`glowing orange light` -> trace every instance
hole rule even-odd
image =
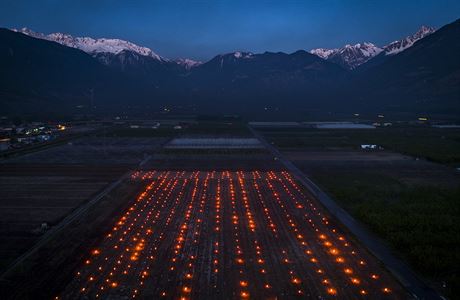
[[[338,249],[334,248],[333,247],[330,251],[330,253],[334,255],[338,255],[339,253]]]
[[[249,297],[249,293],[244,291],[242,292],[241,292],[240,296],[243,298],[248,298]]]
[[[332,288],[328,288],[327,292],[331,295],[336,295],[337,293],[336,289]]]
[[[356,278],[352,278],[351,280],[353,284],[359,284],[360,282],[360,280]]]

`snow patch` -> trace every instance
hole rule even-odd
[[[188,70],[198,66],[202,64],[202,62],[200,61],[196,61],[189,59],[178,59],[174,61],[176,62],[176,63],[184,67]]]
[[[134,52],[144,56],[148,56],[161,61],[168,61],[146,47],[142,47],[128,41],[117,39],[109,39],[105,38],[95,39],[88,37],[73,37],[72,35],[61,33],[52,33],[47,35],[35,32],[27,28],[23,28],[19,30],[15,29],[12,30],[37,38],[53,41],[66,46],[79,49],[90,54],[103,53],[109,53],[118,54],[121,52],[126,50]]]

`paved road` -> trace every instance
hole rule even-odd
[[[303,184],[307,187],[310,191],[329,211],[335,217],[352,232],[371,253],[384,263],[386,267],[415,298],[420,299],[444,299],[438,293],[426,285],[410,268],[406,263],[394,256],[386,244],[372,233],[362,224],[356,220],[337,204],[314,183],[299,169],[290,161],[284,157],[278,149],[266,141],[264,137],[250,126],[250,130],[283,165]]]

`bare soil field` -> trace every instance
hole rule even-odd
[[[62,166],[58,166],[50,164],[37,166],[27,165],[11,165],[2,165],[0,173],[0,269],[4,269],[18,256],[32,246],[35,242],[47,229],[41,230],[42,223],[46,223],[48,228],[54,226],[75,208],[89,199],[109,183],[123,174],[124,170],[119,168],[99,169],[101,168]]]
[[[269,153],[243,153],[233,152],[221,153],[205,152],[201,151],[193,154],[175,153],[160,153],[153,156],[143,167],[143,169],[172,170],[183,170],[192,171],[196,170],[205,171],[210,171],[214,170],[219,171],[230,170],[228,171],[247,170],[265,170],[274,169],[278,170],[282,168],[280,164]]]
[[[283,154],[292,161],[302,161],[307,160],[324,162],[326,161],[357,162],[364,161],[362,162],[373,161],[388,161],[413,160],[413,158],[397,153],[386,151],[371,151],[349,150],[344,149],[332,150],[319,150],[317,151],[309,149],[294,149],[288,150],[290,149],[283,150]]]
[[[454,187],[460,184],[460,174],[452,168],[424,160],[416,159],[409,156],[389,151],[377,151],[373,152],[369,151],[343,149],[316,151],[318,150],[300,149],[295,150],[291,149],[283,152],[284,155],[304,171],[307,175],[314,176],[319,173],[330,174],[341,174],[362,172],[363,173],[376,173],[396,179],[408,184],[425,184],[439,186]]]
[[[124,182],[98,202],[81,217],[76,219],[56,235],[42,247],[13,269],[0,282],[0,299],[53,299],[64,288],[73,277],[75,269],[79,267],[88,250],[95,246],[111,227],[111,223],[116,221],[120,210],[126,209],[128,204],[139,194],[140,185],[133,182]]]
[[[169,138],[157,137],[126,137],[122,138],[104,137],[88,137],[72,141],[64,145],[50,148],[36,153],[32,153],[8,160],[7,163],[41,163],[64,164],[107,164],[130,165],[136,164],[143,160],[144,156],[152,153],[158,149]]]
[[[136,168],[145,157],[154,152],[164,143],[165,138],[107,138],[85,137],[70,142],[1,161],[0,166],[0,270],[4,270],[16,258],[28,249],[51,227],[57,224],[72,211],[93,197],[106,186],[117,179],[129,170]]]
[[[436,128],[425,126],[396,125],[388,127],[372,129],[292,129],[261,129],[259,130],[268,140],[279,148],[287,150],[291,148],[320,150],[337,149],[341,150],[348,149],[354,150],[359,149],[361,144],[375,144],[392,151],[452,166],[458,166],[460,162],[460,130],[457,128]]]

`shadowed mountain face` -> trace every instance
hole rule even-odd
[[[218,103],[220,107],[227,105],[229,109],[236,106],[244,107],[247,112],[251,107],[261,109],[265,106],[273,106],[282,107],[288,105],[297,105],[301,107],[314,104],[313,97],[322,97],[326,89],[335,84],[335,82],[344,78],[347,71],[337,65],[330,63],[304,51],[298,51],[291,54],[266,52],[262,54],[243,53],[239,52],[216,56],[208,62],[193,69],[186,79],[189,90],[195,95],[199,95],[209,101],[213,99],[222,99],[227,101]]]
[[[88,54],[80,50],[64,46],[57,43],[35,38],[5,29],[0,29],[0,89],[2,113],[32,113],[36,114],[59,113],[87,113],[91,106],[125,106],[135,104],[144,104],[150,101],[154,102],[164,97],[158,85],[172,79],[166,75],[170,70],[163,65],[158,65],[142,55],[141,59],[149,60],[143,65],[137,64],[133,67],[127,62],[138,59],[134,53],[120,53],[115,57],[105,58],[110,59],[113,65],[107,66]],[[124,68],[117,66],[116,62],[124,59]]]
[[[460,19],[447,25],[430,35],[418,41],[411,47],[394,56],[388,56],[382,61],[378,56],[368,62],[369,66],[356,73],[353,85],[354,90],[360,90],[361,97],[352,91],[360,103],[368,106],[389,108],[396,110],[427,112],[443,112],[460,113]]]
[[[2,111],[7,113],[27,109],[31,112],[67,109],[73,113],[84,107],[94,106],[110,108],[141,105],[155,107],[166,105],[187,105],[206,112],[225,113],[257,112],[268,106],[294,112],[311,108],[327,111],[360,110],[389,110],[437,112],[444,106],[451,113],[458,113],[460,94],[460,19],[419,40],[403,51],[382,59],[377,55],[352,72],[336,64],[304,51],[298,51],[292,54],[267,52],[260,54],[237,52],[217,56],[204,64],[188,65],[154,57],[126,49],[115,53],[103,52],[88,54],[80,50],[4,29],[0,29],[0,87]]]
[[[278,53],[272,53],[268,52],[261,54],[244,53],[238,52],[216,56],[210,61],[194,69],[191,74],[191,78],[202,80],[206,77],[213,78],[224,85],[244,80],[255,81],[264,81],[272,85],[293,84],[312,82],[318,83],[322,80],[342,75],[347,72],[337,65],[325,61],[315,56],[304,51],[298,51],[292,54]]]
[[[87,54],[81,51],[42,40],[31,38],[22,34],[3,29],[0,29],[0,36],[0,79],[0,86],[2,97],[2,105],[12,109],[19,108],[23,109],[29,106],[46,109],[47,106],[57,105],[62,106],[89,105],[88,97],[84,95],[92,89],[109,83],[113,75],[104,67]]]
[[[97,53],[91,55],[104,65],[108,67],[116,72],[120,72],[131,78],[148,85],[164,89],[172,87],[171,83],[175,81],[179,75],[187,72],[187,67],[173,62],[160,60],[153,58],[150,56],[145,56],[132,51],[124,50],[117,54],[105,52]]]

